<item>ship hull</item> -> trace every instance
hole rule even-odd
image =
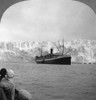
[[[54,58],[46,59],[38,59],[34,60],[37,62],[35,63],[42,64],[63,64],[70,65],[71,63],[71,57],[70,56],[68,57],[61,56],[61,57]]]

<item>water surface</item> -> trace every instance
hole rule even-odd
[[[96,100],[96,65],[87,64],[83,64],[65,65],[51,65],[26,63],[14,63],[6,62],[8,63],[1,62],[0,64],[0,68],[3,67],[10,68],[14,70],[16,75],[15,76],[14,80],[16,84],[17,87],[18,85],[18,88],[22,88],[26,89],[31,92],[32,96],[33,94],[33,99],[31,100]]]

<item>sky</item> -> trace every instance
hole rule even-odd
[[[0,41],[55,41],[63,39],[67,40],[80,39],[80,38],[87,39],[96,39],[96,16],[93,10],[88,6],[82,3],[76,1],[68,0],[28,0],[30,1],[25,1],[17,3],[8,8],[3,15],[1,20],[0,27]]]

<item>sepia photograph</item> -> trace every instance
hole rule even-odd
[[[0,100],[96,100],[96,0],[0,0]]]

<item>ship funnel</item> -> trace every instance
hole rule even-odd
[[[53,48],[50,49],[50,54],[53,54]]]

